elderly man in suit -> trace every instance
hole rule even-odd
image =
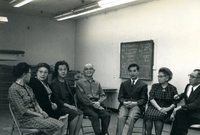
[[[186,87],[184,93],[180,94],[179,96],[175,97],[176,99],[181,100],[184,98],[185,102],[185,105],[179,106],[176,108],[174,110],[171,116],[172,119],[174,119],[172,129],[170,135],[187,135],[188,129],[192,124],[199,124],[200,122],[200,69],[196,69],[190,74],[189,75],[189,83]]]
[[[118,99],[120,103],[119,108],[119,112],[117,128],[117,134],[120,135],[132,135],[132,131],[135,123],[138,119],[142,113],[142,112],[144,109],[145,103],[146,105],[148,98],[147,91],[147,85],[138,78],[139,72],[139,67],[137,64],[133,63],[134,64],[129,65],[128,69],[130,77],[131,78],[126,81],[121,83],[120,89],[119,92]]]

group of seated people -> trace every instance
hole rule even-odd
[[[66,79],[67,74],[69,71],[69,66],[67,62],[63,61],[58,61],[55,65],[55,70],[53,76],[53,81],[49,85],[47,78],[50,71],[50,66],[46,63],[38,63],[36,71],[36,76],[31,78],[31,66],[24,62],[18,64],[14,67],[13,74],[16,78],[16,80],[9,89],[8,98],[13,111],[21,126],[27,128],[36,128],[46,135],[62,135],[66,134],[65,130],[68,122],[69,135],[78,135],[83,121],[83,114],[90,118],[95,135],[109,135],[108,131],[111,115],[104,109],[103,102],[106,98],[106,96],[99,82],[93,79],[93,75],[95,71],[94,66],[89,63],[85,65],[83,70],[84,78],[77,81],[76,84],[76,89],[74,92]],[[172,78],[172,72],[167,67],[160,68],[158,72],[158,83],[152,85],[148,99],[148,89],[147,84],[142,81],[138,78],[139,74],[139,66],[134,63],[128,66],[128,68],[130,79],[121,83],[118,96],[119,106],[119,114],[117,118],[117,126],[116,135],[132,135],[134,125],[139,118],[144,114],[145,129],[148,135],[152,135],[152,128],[154,122],[156,135],[161,135],[164,123],[170,120],[173,120],[172,129],[169,135],[186,135],[188,131],[188,127],[193,124],[200,123],[200,69],[195,69],[189,76],[189,83],[186,87],[184,93],[178,94],[176,87],[169,83]],[[62,116],[67,114],[69,115],[67,123],[57,120]],[[185,105],[179,106],[177,108],[177,103],[184,98],[185,100]],[[75,93],[77,96],[78,103],[76,104],[74,100]]]
[[[86,64],[84,68],[84,72],[85,78],[78,81],[76,85],[76,91],[73,91],[69,83],[66,79],[67,74],[69,71],[69,66],[67,62],[63,61],[58,61],[55,65],[55,70],[53,76],[53,80],[50,85],[47,80],[48,75],[50,71],[50,66],[46,63],[38,63],[36,70],[36,76],[31,78],[31,66],[24,62],[18,64],[14,67],[13,74],[16,80],[9,89],[8,97],[12,109],[21,126],[25,128],[35,128],[40,130],[43,134],[48,135],[62,135],[66,134],[66,124],[68,127],[69,135],[78,135],[82,124],[83,118],[83,113],[90,118],[95,135],[104,135],[108,134],[108,128],[110,121],[110,115],[101,105],[106,98],[105,94],[101,87],[99,82],[93,80],[94,69],[92,64]],[[68,122],[64,123],[58,120],[58,118],[65,115],[68,114]],[[75,92],[77,95],[77,101],[78,108],[75,103],[74,98]],[[99,118],[101,119],[101,127],[100,123]]]
[[[122,82],[119,91],[118,99],[120,103],[119,110],[117,130],[117,135],[132,135],[132,131],[135,123],[144,112],[144,121],[145,135],[152,135],[152,128],[154,122],[155,130],[155,135],[161,135],[163,128],[165,122],[173,121],[171,130],[169,134],[172,135],[187,135],[188,129],[191,125],[200,123],[200,69],[195,69],[189,76],[189,84],[187,84],[184,92],[179,95],[177,91],[176,87],[169,83],[172,78],[173,74],[170,69],[164,67],[159,69],[158,74],[158,83],[153,84],[149,93],[149,99],[147,92],[147,85],[138,78],[139,72],[139,66],[134,63],[129,65],[128,69],[130,77],[130,79],[124,82]],[[185,104],[177,107],[177,103],[181,101],[183,98],[185,103]]]

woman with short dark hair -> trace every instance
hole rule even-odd
[[[58,111],[60,115],[67,114],[65,113],[69,114],[69,120],[68,118],[69,124],[69,135],[78,135],[82,124],[83,116],[83,112],[77,108],[76,108],[74,100],[74,92],[66,79],[67,74],[69,70],[69,67],[67,62],[63,61],[58,61],[55,65],[54,79],[51,84],[51,86],[53,93],[55,96],[54,100],[55,102],[58,106]]]
[[[40,107],[38,103],[35,98],[35,96],[32,91],[32,89],[26,84],[30,81],[31,75],[31,71],[30,66],[26,63],[20,63],[14,67],[13,74],[17,79],[16,80],[11,86],[9,89],[8,96],[11,107],[12,108],[15,115],[21,126],[21,127],[28,128],[34,128],[38,129],[46,135],[63,135],[63,128],[64,124],[62,122],[52,118],[48,117],[48,116]]]
[[[153,84],[151,90],[149,94],[149,101],[147,110],[145,114],[145,118],[147,134],[150,135],[151,135],[153,125],[153,121],[155,126],[155,131],[156,135],[161,135],[164,124],[164,122],[168,121],[172,112],[176,105],[176,101],[175,103],[173,96],[177,94],[177,90],[176,87],[169,83],[169,82],[172,78],[173,75],[169,68],[163,67],[164,68],[160,68],[158,74],[158,79],[159,83]]]

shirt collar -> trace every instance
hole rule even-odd
[[[92,82],[94,82],[94,79],[93,78],[89,79],[84,78],[83,80],[91,83]]]
[[[198,85],[193,87],[193,90],[196,90],[198,86],[199,88],[200,84],[198,84]]]
[[[131,85],[133,81],[134,81],[134,86],[138,80],[138,77],[137,79],[133,80],[132,78],[131,81]]]

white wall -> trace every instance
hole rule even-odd
[[[149,87],[150,89],[151,84],[157,82],[157,73],[159,68],[165,66],[171,69],[174,74],[171,83],[177,87],[179,93],[183,91],[185,86],[188,82],[188,75],[194,68],[200,68],[199,54],[200,46],[200,37],[199,39],[200,31],[200,0],[157,0],[159,1],[152,2],[115,11],[103,14],[81,19],[76,22],[76,47],[75,66],[77,70],[82,70],[85,63],[90,62],[95,66],[96,71],[94,77],[96,80],[100,81],[103,86],[119,88],[120,84],[122,80],[119,78],[120,64],[120,53],[119,46],[121,42],[126,42],[146,40],[152,39],[155,43],[155,57],[153,81],[148,81]],[[118,107],[118,102],[116,99],[117,95],[116,93],[113,102],[115,103],[114,108]]]
[[[32,65],[36,65],[40,62],[45,62],[53,66],[57,61],[62,60],[66,60],[69,64],[72,70],[74,67],[74,58],[75,46],[74,48],[75,40],[75,25],[74,21],[68,21],[58,22],[52,19],[42,17],[28,16],[13,14],[5,14],[8,18],[9,22],[4,24],[0,24],[0,49],[6,49],[21,50],[25,51],[25,57],[19,57],[19,61],[1,62],[1,64],[9,64],[13,65],[21,61],[24,61]]]

